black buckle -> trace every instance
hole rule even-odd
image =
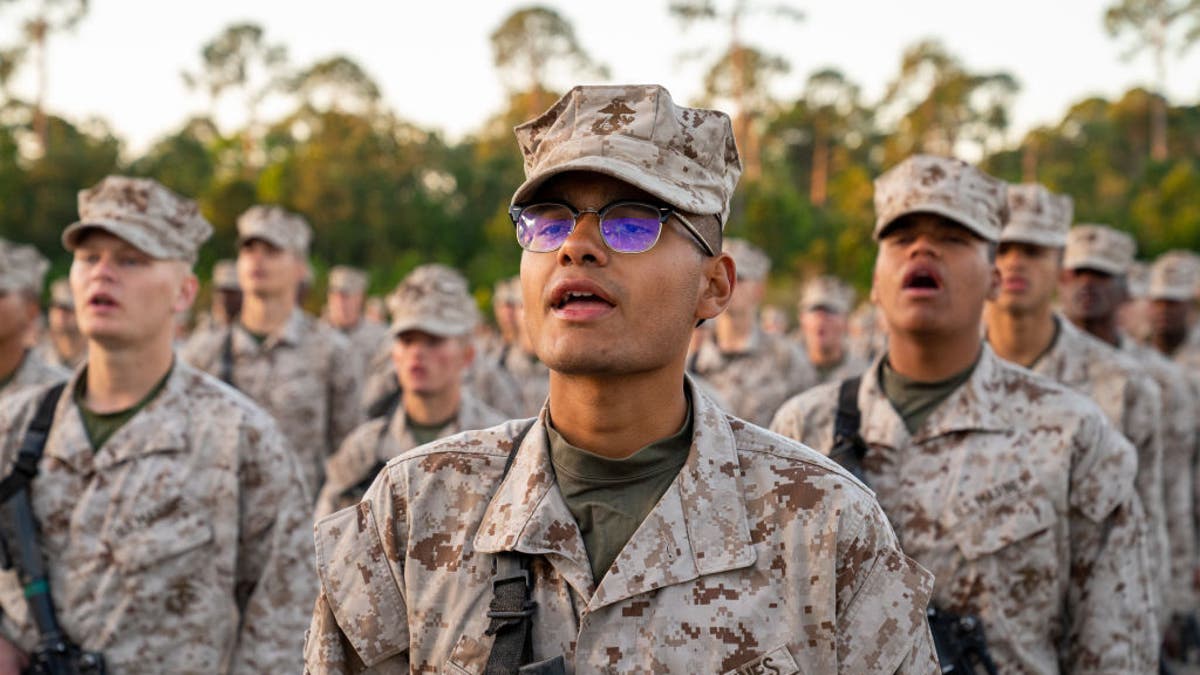
[[[531,617],[536,609],[536,603],[525,599],[521,604],[522,609],[514,611],[502,611],[488,608],[487,616],[492,619],[521,619]],[[521,582],[526,590],[531,586],[529,571],[522,569],[513,573],[504,575],[497,574],[492,577],[493,595],[500,585],[511,582]]]

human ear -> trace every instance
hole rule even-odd
[[[736,283],[735,267],[732,257],[727,253],[723,252],[714,257],[705,259],[699,281],[701,286],[695,315],[696,320],[704,320],[714,318],[726,309],[731,300]]]

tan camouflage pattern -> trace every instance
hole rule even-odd
[[[742,170],[730,119],[724,112],[677,106],[666,89],[658,85],[606,85],[598,86],[576,86],[539,117],[514,128],[523,159],[526,180],[514,193],[512,204],[524,204],[547,178],[568,171],[590,171],[605,174],[637,187],[687,213],[718,216],[723,228],[729,216],[729,204]]]
[[[879,386],[877,359],[858,392],[862,434],[870,449],[863,462],[866,477],[895,528],[905,552],[935,574],[934,604],[947,610],[981,615],[992,656],[1003,673],[1155,673],[1159,636],[1144,537],[1145,524],[1134,486],[1136,452],[1088,398],[999,358],[986,346],[970,379],[936,409],[912,437]],[[838,385],[830,383],[788,401],[775,418],[771,429],[827,453],[832,447]]]
[[[1072,228],[1068,234],[1063,263],[1064,269],[1092,269],[1112,275],[1125,275],[1132,265],[1136,254],[1136,243],[1130,235],[1105,225],[1083,224]]]
[[[1190,301],[1195,297],[1197,284],[1200,283],[1200,269],[1192,253],[1185,251],[1170,251],[1159,256],[1150,267],[1147,291],[1147,299],[1154,300]]]
[[[97,451],[91,447],[71,395],[74,379],[60,401],[32,492],[34,512],[40,524],[58,617],[65,632],[85,649],[102,651],[110,673],[285,673],[299,670],[303,629],[316,590],[307,527],[310,501],[294,458],[273,421],[247,399],[177,361],[163,391]],[[38,388],[0,406],[0,468],[6,476],[43,389]],[[37,642],[15,574],[0,570],[1,633],[27,651]]]
[[[555,482],[549,456],[545,416],[443,439],[391,461],[359,505],[318,522],[316,537],[321,588],[305,648],[307,672],[316,674],[432,672],[482,673],[493,639],[485,635],[494,553],[516,550],[536,556],[531,568],[536,609],[532,633],[533,659],[564,655],[567,673],[677,674],[751,672],[768,654],[804,673],[938,673],[924,611],[932,579],[904,555],[871,493],[837,466],[805,448],[726,415],[693,388],[694,436],[686,465],[597,586],[577,526]],[[501,481],[505,461],[517,437],[530,425],[507,478]]]
[[[307,257],[312,238],[311,226],[303,216],[272,205],[255,205],[240,215],[237,221],[238,242],[243,242],[253,239],[260,239],[280,249],[291,252],[300,257]],[[306,280],[311,287],[313,278],[309,276]],[[311,268],[307,273],[311,276]]]
[[[315,517],[320,518],[355,503],[346,501],[343,493],[364,481],[380,463],[385,463],[419,445],[408,427],[407,415],[399,408],[392,416],[374,418],[356,428],[327,460],[325,466],[326,481],[318,497]],[[500,424],[506,417],[472,396],[468,391],[462,391],[458,413],[445,430],[444,436],[450,436],[464,431],[485,429]]]
[[[526,393],[523,389],[520,381],[500,364],[498,355],[483,355],[477,351],[476,356],[464,376],[463,386],[484,404],[500,413],[503,419],[512,419],[528,417],[536,412],[533,404],[526,405],[525,400]],[[545,377],[547,385],[542,401],[548,393],[548,370]],[[540,389],[529,394],[535,397],[540,393]]]
[[[0,404],[29,389],[62,381],[68,378],[71,372],[63,367],[48,361],[41,349],[28,349],[19,365],[7,383],[0,387]]]
[[[213,268],[212,279],[214,288],[218,290],[224,290],[233,291],[240,290],[240,283],[237,274],[236,261],[231,259],[223,259],[217,261]]]
[[[726,238],[723,243],[723,250],[733,257],[735,263],[737,278],[755,281],[764,281],[768,275],[771,263],[769,257],[758,247],[742,239],[732,238]]]
[[[831,382],[840,382],[845,379],[863,374],[870,365],[870,361],[850,352],[848,346],[842,360],[836,367],[824,373],[810,360],[810,365],[817,380],[814,386]]]
[[[416,268],[405,277],[387,299],[389,312],[392,318],[391,334],[396,335],[409,330],[420,330],[434,335],[446,337],[466,335],[474,329],[480,320],[480,315],[465,278],[453,268],[439,264],[426,264]]]
[[[534,355],[515,347],[510,347],[502,353],[499,365],[516,383],[520,393],[520,406],[515,417],[524,418],[535,416],[545,403],[549,394],[549,368]],[[506,408],[501,407],[501,411],[508,412]]]
[[[1136,490],[1141,500],[1148,530],[1147,549],[1150,555],[1152,580],[1164,599],[1170,586],[1170,559],[1167,533],[1184,523],[1167,523],[1163,490],[1163,413],[1162,394],[1157,385],[1137,360],[1085,333],[1061,315],[1055,315],[1059,332],[1053,346],[1031,366],[1031,370],[1086,395],[1100,407],[1114,427],[1132,443],[1137,452]]]
[[[60,278],[53,281],[50,285],[50,298],[51,306],[70,310],[74,310],[74,301],[68,280],[64,278]]]
[[[364,293],[368,285],[368,277],[364,271],[350,266],[339,265],[330,269],[328,285],[329,290],[353,294]]]
[[[1195,608],[1199,600],[1192,582],[1194,572],[1200,564],[1195,542],[1194,487],[1193,483],[1200,438],[1195,412],[1197,403],[1187,377],[1155,350],[1135,343],[1126,336],[1121,336],[1119,350],[1135,358],[1156,382],[1162,394],[1163,413],[1161,418],[1163,454],[1162,464],[1164,505],[1170,560],[1170,583],[1164,598],[1167,609],[1172,612],[1182,612]]]
[[[1073,201],[1069,196],[1056,194],[1036,182],[1023,184],[1008,184],[1007,191],[1009,217],[1000,234],[1000,242],[1017,242],[1052,248],[1061,248],[1067,245],[1068,233],[1074,218]]]
[[[193,335],[179,354],[197,368],[219,377],[226,330],[232,330],[233,384],[274,417],[298,457],[309,490],[315,496],[323,480],[324,461],[362,420],[360,407],[362,375],[360,362],[343,335],[296,309],[278,335],[270,336],[260,345],[239,323],[225,329]]]
[[[351,351],[358,357],[361,364],[361,372],[367,377],[378,369],[391,370],[391,362],[392,336],[387,326],[362,318],[353,328],[346,330],[335,329],[342,333],[350,343]]]
[[[1132,299],[1137,300],[1145,299],[1147,295],[1149,282],[1149,266],[1147,263],[1135,260],[1128,267],[1126,273],[1126,280],[1128,293]]]
[[[737,353],[724,353],[711,336],[699,345],[693,361],[693,371],[715,389],[734,415],[752,423],[766,427],[775,412],[788,398],[815,385],[817,381],[816,375],[800,347],[788,337],[767,334],[756,328],[745,350]]]
[[[998,241],[1003,224],[1008,220],[1007,184],[960,160],[926,155],[912,155],[880,176],[874,183],[874,205],[877,218],[873,234],[876,241],[890,224],[904,215],[920,212],[934,213],[958,222],[985,240]]]
[[[175,193],[152,179],[109,175],[94,187],[78,192],[79,220],[66,228],[62,234],[62,242],[67,251],[73,251],[83,233],[91,228],[104,230],[122,239],[153,258],[185,261],[194,265],[200,247],[211,235],[213,228],[200,213],[196,203]]]
[[[837,277],[829,275],[821,275],[808,280],[803,286],[799,305],[801,312],[821,308],[843,315],[848,314],[853,306],[855,294],[853,288]]]
[[[49,261],[36,250],[34,246],[13,243],[0,238],[0,291],[25,291],[40,295],[43,287],[46,273],[49,268]]]

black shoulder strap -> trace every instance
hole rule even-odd
[[[11,473],[0,482],[0,504],[7,502],[11,497],[29,485],[38,472],[38,467],[53,420],[56,406],[66,386],[66,382],[62,382],[48,389],[39,402],[35,413],[25,433]]]
[[[492,582],[493,595],[487,614],[490,620],[486,634],[496,636],[485,668],[484,675],[508,675],[533,672],[562,672],[563,663],[561,655],[540,664],[528,664],[532,657],[532,625],[536,604],[531,600],[533,577],[529,572],[532,556],[514,551],[501,553],[495,556],[495,567]],[[506,478],[523,441],[537,422],[533,422],[515,437],[501,477],[501,482]]]
[[[860,375],[845,380],[840,384],[834,427],[834,442],[829,457],[837,461],[861,481],[866,482],[861,463],[867,452],[867,446],[860,433],[861,425],[861,414],[857,401],[862,379]]]
[[[233,326],[232,323],[226,329],[221,348],[219,368],[219,378],[228,385],[237,388],[233,381],[234,358],[233,351]]]

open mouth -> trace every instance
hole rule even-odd
[[[933,270],[926,268],[916,268],[907,272],[902,281],[902,289],[907,290],[937,290],[941,289],[942,285],[940,278]]]
[[[612,300],[599,285],[587,280],[572,280],[562,282],[555,287],[550,297],[549,306],[556,310],[597,310],[606,309],[616,306]]]
[[[596,306],[613,307],[612,303],[597,295],[591,293],[580,291],[570,291],[562,295],[564,296],[554,305],[555,309],[563,309],[573,306],[580,307],[585,306],[592,307]]]
[[[93,307],[106,308],[104,307],[114,308],[118,306],[117,301],[109,294],[101,292],[102,293],[96,293],[90,296],[87,303],[89,307]]]

